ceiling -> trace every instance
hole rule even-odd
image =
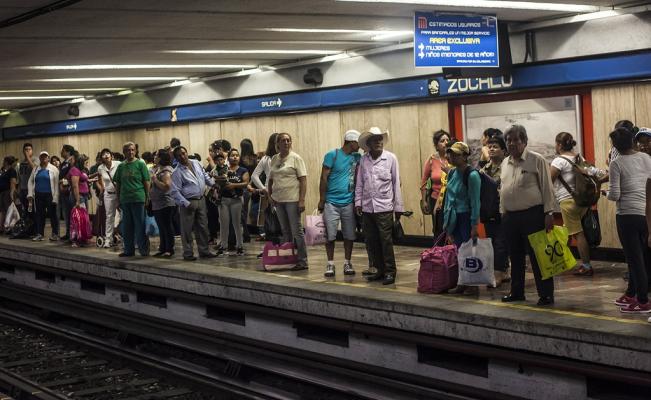
[[[413,11],[434,11],[473,12],[497,15],[498,19],[522,22],[565,16],[564,12],[457,7],[437,7],[408,4],[345,2],[330,0],[93,0],[69,1],[68,6],[11,24],[12,19],[46,6],[66,3],[61,0],[0,0],[0,109],[20,109],[66,100],[62,98],[28,98],[24,97],[63,96],[71,98],[117,92],[123,89],[144,88],[190,77],[212,76],[265,65],[274,65],[321,57],[333,53],[392,45],[401,41],[412,41],[409,33],[391,37],[373,38],[383,32],[286,32],[284,28],[369,31],[412,31]],[[140,69],[43,70],[29,67],[47,66],[97,65],[141,65]],[[621,1],[552,0],[541,3],[568,3],[607,7],[625,3]],[[250,51],[246,53],[197,54],[178,52],[195,50]],[[62,82],[49,79],[96,78],[97,81]],[[151,79],[118,80],[126,77]],[[159,65],[174,65],[174,68],[163,68]],[[116,78],[112,81],[103,81],[99,78]]]

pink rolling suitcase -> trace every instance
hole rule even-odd
[[[458,278],[457,250],[455,245],[449,245],[439,246],[440,241],[446,236],[443,232],[437,239],[433,247],[422,252],[421,254],[420,267],[418,275],[418,292],[425,293],[442,293],[456,286]]]

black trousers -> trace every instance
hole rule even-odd
[[[173,217],[176,211],[177,206],[170,206],[157,210],[153,210],[154,217],[158,226],[159,230],[160,239],[159,252],[168,252],[174,255],[174,242],[175,230],[173,221]]]
[[[206,205],[209,224],[208,223],[209,231],[209,236],[210,240],[218,238],[220,226],[219,221],[219,214],[218,205],[215,204],[206,197]]]
[[[641,215],[616,215],[616,222],[618,234],[625,256],[628,265],[629,277],[626,295],[631,297],[636,296],[639,303],[644,303],[648,302],[648,286],[647,266],[649,262],[647,247],[648,230],[645,216]]]
[[[45,227],[46,216],[49,216],[52,228],[52,234],[58,236],[59,232],[59,222],[57,212],[57,207],[55,203],[53,203],[53,198],[51,193],[44,193],[36,192],[34,200],[36,233],[43,236]]]
[[[393,244],[392,232],[393,228],[393,212],[384,212],[380,213],[363,213],[363,227],[370,264],[376,268],[378,274],[396,273],[396,265]]]
[[[504,227],[502,225],[500,217],[499,217],[494,221],[486,222],[484,225],[487,237],[491,238],[494,254],[494,269],[497,271],[507,272],[508,268],[508,253]]]
[[[506,212],[502,220],[506,235],[508,246],[508,251],[511,262],[511,294],[515,296],[524,296],[525,271],[526,263],[526,255],[528,254],[531,262],[537,289],[539,297],[553,297],[554,289],[553,277],[542,281],[540,270],[534,253],[529,243],[528,235],[545,229],[545,217],[543,205],[539,205],[520,211]]]

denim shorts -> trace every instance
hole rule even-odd
[[[353,203],[343,206],[339,206],[329,203],[325,203],[323,214],[323,217],[326,228],[327,238],[328,241],[334,241],[336,238],[337,230],[339,222],[341,222],[341,228],[343,236],[345,240],[355,240],[356,236],[355,234],[356,222]]]

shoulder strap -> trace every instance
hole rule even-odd
[[[569,162],[573,167],[580,168],[578,164],[580,157],[580,156],[581,155],[577,154],[575,161],[568,157],[560,155],[558,156]]]

